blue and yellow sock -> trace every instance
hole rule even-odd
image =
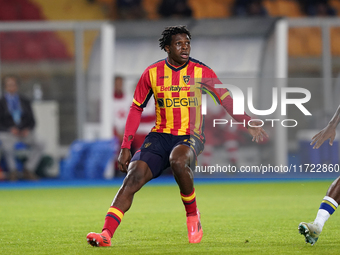
[[[325,196],[323,199],[318,211],[316,218],[314,222],[320,226],[320,229],[321,231],[325,223],[328,219],[334,212],[337,208],[338,207],[338,203],[332,198],[328,196]]]
[[[319,209],[321,209],[326,210],[331,216],[337,208],[338,207],[338,203],[332,198],[327,196],[325,196],[321,204]]]

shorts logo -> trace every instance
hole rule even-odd
[[[144,146],[144,148],[148,148],[152,143],[146,143]]]
[[[195,146],[195,139],[191,137],[189,141],[188,139],[183,140],[183,142],[186,142],[194,146]]]
[[[190,75],[185,75],[187,76],[183,76],[183,79],[186,84],[188,84],[190,79]]]

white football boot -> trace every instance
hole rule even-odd
[[[317,241],[321,233],[321,229],[319,225],[318,224],[301,222],[298,227],[299,233],[305,236],[305,239],[306,243],[311,243],[309,244],[314,245]]]

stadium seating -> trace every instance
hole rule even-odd
[[[20,14],[18,5],[13,1],[4,1],[2,0],[0,3],[1,4],[0,13],[0,20],[3,21],[12,21],[19,20],[20,18]]]
[[[89,3],[88,1],[84,0],[60,0],[56,1],[36,0],[31,0],[29,1],[40,7],[43,14],[46,20],[54,21],[63,20],[71,20],[88,21],[95,20],[93,21],[103,20],[107,19],[106,15],[108,11],[107,5],[116,2],[113,0],[97,0],[93,3]],[[74,56],[75,49],[74,48],[74,36],[73,32],[65,31],[59,31],[54,34],[58,39],[59,43],[63,44],[67,52],[63,52],[68,56],[68,60],[72,56]],[[87,31],[84,35],[84,58],[86,62],[89,58],[90,54],[91,54],[92,44],[97,37],[98,33],[95,31]],[[102,7],[101,3],[105,3],[106,7]]]
[[[338,0],[330,0],[329,2],[332,7],[337,11],[337,15],[340,16],[340,1]]]
[[[289,32],[288,39],[289,37],[288,44],[288,51],[289,55],[298,57],[302,57],[306,55],[308,53],[306,50],[306,48],[303,43],[303,39],[300,33],[301,28],[292,28],[288,30],[290,31]]]
[[[29,60],[35,61],[39,61],[47,58],[46,57],[44,50],[44,49],[40,40],[39,39],[39,33],[35,33],[31,32],[33,33],[28,33],[28,37],[24,42],[22,45],[23,47],[23,59],[27,61],[31,61]]]
[[[162,0],[144,0],[143,3],[143,7],[147,14],[148,19],[158,19],[159,17],[158,11],[158,7],[161,1]]]
[[[336,56],[340,56],[340,49],[339,45],[340,39],[340,27],[335,27],[330,29],[332,30],[330,31],[331,35],[331,50],[332,54]]]
[[[82,20],[80,21],[89,20],[104,20],[107,9],[101,8],[101,5],[96,3],[97,0],[93,3],[89,3],[88,1],[84,0],[53,0],[55,1],[47,0],[29,0],[36,5],[40,7],[44,16],[48,20]]]
[[[47,37],[45,32],[7,32],[5,33],[1,33],[1,57],[3,62],[33,61],[54,60],[69,60],[70,56],[63,42],[53,33],[49,33]],[[0,0],[0,20],[3,21],[44,20],[44,16],[41,11],[40,7],[34,3],[28,0],[16,0],[10,1],[4,0]]]
[[[65,44],[57,37],[55,33],[51,32],[43,32],[41,33],[40,34],[41,38],[44,43],[45,51],[47,58],[51,59],[60,60],[65,60],[70,59],[70,57],[67,53],[67,50]]]
[[[189,0],[188,2],[192,8],[193,10],[194,17],[198,19],[203,18],[225,18],[231,15],[231,11],[232,5],[234,1],[232,0]]]
[[[320,29],[316,28],[291,28],[289,31],[289,55],[297,57],[320,56],[322,48],[320,37]],[[230,17],[232,14],[231,10],[233,6],[234,0],[187,0],[192,9],[194,18],[198,19],[211,18],[223,18]],[[304,17],[305,15],[301,10],[299,3],[295,0],[264,0],[263,3],[270,16],[278,16],[294,18],[300,17]],[[159,18],[157,11],[158,6],[162,0],[144,0],[143,5],[149,19],[155,19]],[[340,38],[340,30],[335,28],[331,30],[332,54],[339,56],[340,54],[340,50],[337,44]],[[338,12],[340,16],[340,0],[331,0],[330,3]],[[99,0],[97,1],[105,2],[110,0]]]
[[[321,29],[317,27],[314,27],[310,28],[305,28],[304,30],[306,31],[305,40],[306,40],[305,43],[308,48],[308,51],[309,55],[314,56],[321,56],[322,48],[322,42]]]
[[[15,37],[14,38],[13,33],[9,33],[5,32],[7,33],[1,33],[1,41],[0,48],[1,56],[2,60],[11,62],[20,60],[22,56],[22,52],[19,41],[17,41]]]
[[[57,61],[70,59],[74,52],[74,36],[62,31],[49,36],[36,34],[36,39],[29,35],[25,36],[21,35],[21,40],[15,42],[12,36],[6,36],[2,38],[1,51],[3,61],[35,61],[50,60]],[[105,19],[105,14],[98,15],[98,5],[90,4],[83,0],[77,0],[71,5],[68,0],[61,0],[53,3],[43,0],[0,0],[0,21],[7,21],[34,20],[41,20],[48,19],[52,20],[69,19],[68,11],[75,8],[79,9],[77,16],[73,19]],[[321,52],[321,42],[319,38],[320,32],[318,29],[299,29],[291,28],[289,32],[289,54],[292,56],[320,56]],[[234,0],[188,0],[188,4],[192,7],[194,18],[200,19],[205,18],[223,18],[230,17]],[[301,17],[305,16],[301,11],[297,0],[264,0],[263,3],[270,16]],[[143,6],[149,19],[159,19],[160,17],[157,10],[161,0],[143,0]],[[340,50],[337,44],[340,38],[340,33],[338,28],[331,29],[332,54],[339,56]],[[340,16],[340,0],[330,0],[331,6],[335,8]],[[98,3],[107,4],[115,4],[114,0],[97,0]],[[87,43],[85,50],[85,60],[89,54],[91,44]],[[92,43],[96,35],[95,35],[89,37]],[[38,39],[44,38],[46,41]]]
[[[116,157],[119,147],[118,142],[116,138],[109,140],[104,140],[92,142],[82,141],[80,140],[74,141],[70,147],[69,155],[62,164],[60,176],[61,179],[101,179],[105,177],[103,175],[107,165],[110,162]]]
[[[295,0],[264,0],[264,5],[268,11],[269,15],[272,16],[293,17],[299,17],[303,16],[303,14],[300,9],[300,7],[297,1]]]
[[[20,19],[23,20],[40,20],[44,19],[40,9],[39,7],[32,3],[27,1],[22,1],[21,6],[21,10]]]

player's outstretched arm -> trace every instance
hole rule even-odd
[[[248,131],[252,137],[252,141],[258,142],[264,140],[264,137],[268,137],[268,135],[265,131],[261,126],[263,123],[259,121],[252,121],[250,116],[245,113],[245,111],[243,115],[234,115],[233,112],[233,99],[230,95],[230,92],[226,89],[213,89],[211,88],[212,86],[208,84],[208,89],[211,89],[212,93],[218,95],[221,101],[222,106],[223,106],[230,116],[237,121],[240,122],[248,123]],[[217,78],[216,74],[214,74],[215,78]],[[218,83],[222,83],[220,82],[215,82]],[[251,127],[249,124],[250,121]]]
[[[127,172],[127,168],[130,162],[132,157],[130,149],[126,148],[122,148],[118,157],[118,166],[119,170],[126,173]]]
[[[268,137],[268,135],[265,131],[261,126],[262,123],[259,121],[252,121],[250,122],[251,126],[249,124],[248,129],[249,134],[253,137],[252,140],[258,143],[259,141],[263,141],[264,137]]]
[[[315,144],[314,145],[313,149],[318,149],[326,140],[330,139],[329,143],[332,147],[336,134],[336,128],[340,121],[340,105],[337,110],[331,120],[326,127],[319,132],[314,136],[313,135],[312,142],[309,144],[311,145]]]

